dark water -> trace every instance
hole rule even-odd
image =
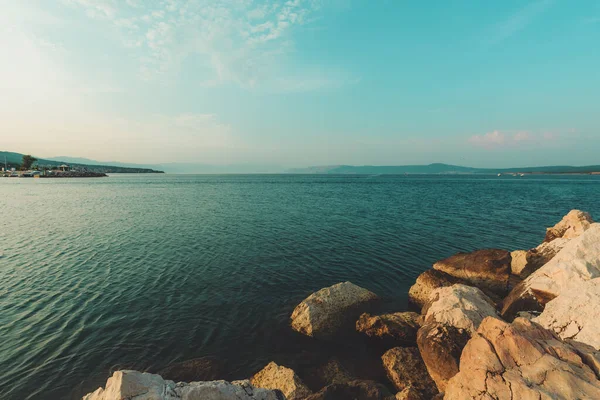
[[[406,306],[406,293],[416,276],[437,260],[457,252],[487,247],[514,249],[535,247],[543,238],[546,226],[551,226],[572,208],[580,208],[600,217],[600,176],[537,177],[357,176],[165,176],[116,176],[95,180],[50,180],[0,179],[0,346],[0,399],[76,398],[102,384],[112,370],[123,367],[156,370],[175,361],[213,354],[226,362],[225,378],[246,378],[280,353],[298,351],[298,344],[286,325],[293,307],[312,291],[347,279],[384,297],[391,309],[403,310]]]

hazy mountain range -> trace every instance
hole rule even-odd
[[[600,165],[588,166],[553,166],[531,167],[499,168],[477,168],[451,165],[440,163],[424,165],[386,166],[358,166],[342,165],[313,167],[292,169],[287,172],[291,173],[314,174],[487,174],[510,173],[583,173],[600,172]]]
[[[333,165],[327,166],[316,166],[290,169],[274,165],[237,164],[225,165],[215,165],[196,163],[139,164],[118,162],[100,161],[78,157],[61,156],[59,157],[40,158],[38,165],[53,166],[65,163],[82,167],[92,170],[101,170],[105,172],[145,173],[154,172],[163,172],[177,174],[216,174],[239,173],[279,173],[302,174],[483,174],[516,173],[584,173],[600,172],[600,165],[584,166],[554,166],[532,167],[498,168],[476,168],[437,163],[426,165],[370,166]],[[20,164],[23,154],[0,151],[0,165],[4,162],[5,155],[9,164],[14,165]]]

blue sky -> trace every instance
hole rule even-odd
[[[0,66],[0,136],[3,149],[45,156],[63,155],[145,163],[178,161],[220,164],[238,163],[291,166],[342,164],[421,164],[440,162],[474,166],[517,166],[563,164],[600,164],[600,1],[582,0],[575,2],[555,0],[483,2],[479,1],[403,1],[301,0],[279,1],[239,0],[0,0],[0,51],[4,52]]]

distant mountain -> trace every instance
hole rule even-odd
[[[421,165],[391,166],[353,166],[347,165],[325,166],[304,168],[292,169],[287,172],[291,173],[298,173],[303,174],[307,173],[328,174],[447,174],[470,173],[477,173],[478,169],[474,168],[458,166],[436,163],[437,164]]]
[[[533,167],[501,168],[476,168],[436,163],[435,164],[423,165],[389,166],[355,166],[345,165],[321,166],[291,169],[285,172],[297,174],[487,174],[510,173],[550,174],[567,173],[585,173],[600,172],[600,165],[588,166],[555,166]]]
[[[370,166],[335,165],[288,169],[275,165],[233,164],[227,165],[216,165],[197,163],[138,164],[118,162],[106,162],[77,157],[63,156],[41,159],[36,163],[41,166],[56,166],[64,163],[96,172],[113,173],[146,173],[165,172],[175,174],[247,174],[270,173],[311,174],[367,174],[371,175],[388,174],[487,174],[510,173],[543,174],[576,173],[600,173],[600,165],[584,166],[554,166],[532,167],[502,168],[477,168],[437,163],[426,165]],[[9,166],[18,166],[21,162],[23,154],[0,151],[0,164],[3,165],[5,155]]]
[[[63,164],[67,164],[74,168],[81,169],[93,172],[106,173],[162,173],[163,171],[152,169],[131,164],[131,166],[113,165],[106,163],[101,163],[82,158],[76,158],[70,157],[45,159],[37,157],[38,161],[34,164],[40,167],[55,167]],[[18,168],[22,161],[23,154],[11,152],[0,151],[0,165],[4,166],[4,160],[7,163],[9,168],[13,167]]]

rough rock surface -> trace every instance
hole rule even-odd
[[[465,281],[474,286],[478,287],[483,290],[489,290],[499,295],[505,295],[508,290],[508,282],[511,270],[511,255],[508,251],[496,249],[485,249],[467,253],[459,253],[434,264],[433,268]]]
[[[200,358],[192,359],[172,364],[161,370],[158,373],[163,379],[178,382],[209,381],[218,380],[221,375],[221,371],[223,370],[221,362],[217,359],[213,357],[202,357]]]
[[[430,300],[431,304],[425,317],[425,323],[436,322],[454,327],[459,329],[463,329],[470,333],[474,333],[483,319],[489,316],[497,316],[496,309],[492,306],[492,302],[480,289],[473,287],[460,284],[457,284],[450,287],[439,288],[434,291]]]
[[[280,366],[273,362],[271,362],[250,379],[250,383],[257,388],[272,389],[276,389],[281,391],[285,395],[287,400],[300,400],[312,394],[312,392],[301,380],[292,369]]]
[[[551,242],[557,238],[572,239],[581,235],[584,231],[588,229],[593,222],[591,216],[587,212],[583,212],[579,210],[571,210],[562,220],[553,227],[547,229],[547,230],[544,242]]]
[[[316,369],[316,373],[318,376],[322,387],[333,384],[338,384],[345,383],[351,381],[355,379],[347,369],[342,365],[338,359],[332,358],[327,362]]]
[[[420,325],[421,316],[413,312],[400,312],[396,313],[373,316],[367,313],[362,314],[356,323],[356,330],[370,337],[380,339],[387,342],[398,342],[397,345],[402,344],[414,345],[416,342],[416,335]]]
[[[248,381],[243,381],[232,383],[221,381],[178,383],[164,379],[158,375],[129,370],[117,371],[107,381],[105,388],[101,388],[83,397],[83,400],[122,400],[126,399],[145,400],[284,400],[285,398],[281,392],[272,390],[254,388]]]
[[[524,279],[551,260],[571,239],[558,238],[550,242],[545,242],[536,247],[528,251],[522,250],[513,251],[511,254],[512,259],[511,264],[511,271],[512,275]]]
[[[367,311],[370,304],[378,299],[377,295],[350,282],[343,282],[320,290],[310,295],[296,307],[291,316],[291,325],[294,330],[311,337],[326,339],[330,339],[345,328],[353,329],[353,325],[362,312]]]
[[[460,372],[448,382],[444,399],[449,400],[480,399],[512,399],[516,400],[563,399],[600,399],[600,383],[594,366],[600,365],[600,354],[588,346],[565,343],[550,331],[528,320],[519,318],[510,324],[490,316],[483,321],[476,334],[467,344],[462,354],[460,364]]]
[[[435,382],[437,387],[440,392],[444,392],[448,381],[450,379],[459,372],[460,357],[463,349],[471,336],[463,329],[461,329],[434,322],[423,325],[418,332],[417,342],[420,353],[430,375]]]
[[[559,296],[547,304],[542,314],[533,320],[544,327],[553,331],[563,339],[572,339],[591,346],[600,350],[600,278],[596,278],[564,292]]]
[[[411,286],[408,296],[411,303],[421,309],[427,304],[433,291],[438,288],[451,286],[458,283],[463,283],[463,281],[445,273],[434,269],[429,269],[418,276],[414,285]]]
[[[519,276],[523,278],[521,275],[523,271],[527,268],[528,263],[527,256],[529,251],[523,250],[517,250],[512,252],[511,253],[511,273],[514,275]]]
[[[415,389],[412,387],[408,387],[403,390],[397,393],[395,397],[395,400],[429,400],[429,398],[424,396]]]
[[[383,364],[389,379],[398,391],[415,391],[423,396],[431,397],[438,393],[435,384],[430,376],[417,348],[407,348],[397,347],[387,351],[382,357]]]
[[[506,319],[511,319],[520,311],[543,311],[545,304],[556,297],[562,292],[580,285],[588,280],[600,277],[600,224],[594,223],[581,236],[570,240],[560,252],[546,264],[516,286],[504,300],[502,310],[502,316]]]
[[[351,382],[330,384],[318,392],[306,398],[306,400],[340,400],[344,399],[361,400],[393,400],[393,396],[386,387],[373,381],[355,380]]]

